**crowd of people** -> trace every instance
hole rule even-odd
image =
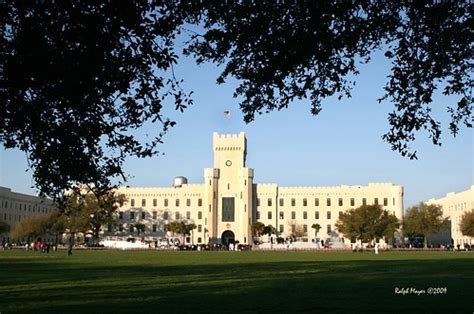
[[[48,253],[51,251],[56,251],[59,245],[51,242],[46,242],[39,240],[36,241],[31,242],[19,242],[14,244],[10,242],[4,242],[2,243],[2,247],[5,251],[6,249],[19,248],[23,248],[27,251],[33,251],[43,253]]]

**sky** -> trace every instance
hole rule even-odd
[[[194,91],[194,104],[182,113],[173,111],[171,104],[165,112],[178,123],[164,137],[160,150],[164,155],[146,159],[128,158],[124,165],[125,170],[131,177],[126,185],[136,187],[170,187],[175,176],[186,176],[190,183],[203,183],[204,168],[212,167],[212,133],[234,133],[245,132],[247,139],[247,167],[254,168],[254,183],[276,183],[281,186],[315,186],[366,185],[370,182],[390,182],[403,186],[405,194],[405,209],[419,202],[442,197],[449,192],[459,192],[467,189],[474,184],[473,131],[462,126],[460,134],[454,137],[448,131],[449,116],[446,112],[446,105],[455,103],[455,99],[436,94],[432,102],[433,114],[442,124],[442,147],[434,146],[425,133],[420,132],[412,146],[417,152],[418,160],[411,160],[402,156],[382,140],[382,135],[389,130],[387,116],[394,108],[390,102],[377,103],[377,99],[382,96],[390,65],[381,53],[374,53],[372,61],[367,65],[361,65],[351,97],[340,100],[333,98],[323,101],[323,111],[317,116],[311,115],[309,101],[305,100],[294,102],[287,109],[256,116],[255,121],[245,124],[236,99],[232,96],[238,82],[232,79],[222,85],[216,85],[216,79],[222,69],[212,64],[196,65],[192,59],[182,57],[175,69],[175,75],[185,81],[183,88]],[[24,152],[15,149],[5,150],[0,147],[0,185],[22,193],[37,194]],[[140,135],[159,131],[162,126],[148,125],[140,130]],[[229,111],[231,116],[225,116],[223,111]]]

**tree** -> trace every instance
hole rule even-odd
[[[296,238],[301,238],[307,236],[307,231],[305,231],[304,226],[300,224],[299,224],[294,220],[289,220],[288,223],[292,229],[292,233],[291,235]]]
[[[474,6],[468,2],[368,1],[309,1],[304,3],[287,1],[256,1],[205,3],[202,11],[197,11],[195,18],[203,24],[204,31],[191,34],[190,46],[185,48],[185,53],[195,56],[198,63],[209,61],[225,66],[216,82],[223,84],[229,75],[239,80],[240,84],[233,95],[242,99],[240,104],[246,122],[254,121],[256,114],[287,108],[294,99],[308,99],[311,103],[311,113],[317,115],[322,109],[322,101],[329,96],[350,97],[354,80],[350,77],[358,74],[357,62],[368,63],[374,50],[383,50],[392,64],[385,90],[379,101],[390,100],[396,108],[388,117],[390,129],[382,138],[403,155],[416,159],[416,152],[411,151],[409,144],[415,139],[415,133],[424,128],[434,144],[440,145],[441,125],[432,115],[430,107],[433,95],[439,87],[445,95],[457,95],[457,103],[447,109],[451,116],[450,131],[456,136],[460,124],[472,128],[472,78],[473,40],[472,25]]]
[[[263,235],[267,234],[266,235],[270,236],[274,234],[276,234],[276,228],[271,225],[266,225],[268,226],[264,226],[262,234]]]
[[[0,234],[6,233],[10,231],[10,225],[3,221],[0,221]]]
[[[62,196],[62,191],[78,183],[93,184],[99,189],[107,189],[113,186],[112,179],[124,180],[126,176],[122,169],[123,160],[128,156],[147,157],[158,154],[157,147],[164,133],[176,123],[161,115],[161,110],[166,99],[170,98],[176,109],[181,111],[193,102],[180,87],[180,83],[172,72],[172,65],[178,60],[172,45],[182,18],[165,3],[142,0],[117,3],[73,3],[32,5],[17,3],[2,4],[0,12],[0,49],[2,72],[0,91],[0,139],[6,148],[16,147],[26,152],[36,183],[42,194],[57,198]],[[150,121],[161,124],[149,142],[143,142],[132,132]]]
[[[183,243],[185,243],[185,239],[187,235],[191,235],[191,232],[198,227],[193,223],[184,223],[183,221],[182,229],[183,239]]]
[[[48,229],[49,217],[46,215],[41,215],[33,215],[26,217],[16,224],[11,233],[11,238],[18,240],[25,238],[32,239],[36,240],[38,237],[43,236],[48,234]]]
[[[403,221],[403,233],[410,236],[424,236],[424,248],[427,248],[427,235],[438,232],[447,227],[449,223],[449,218],[443,218],[442,206],[433,204],[429,205],[421,203],[408,209]]]
[[[462,234],[466,236],[473,237],[474,237],[474,210],[471,210],[471,211],[464,213],[462,217],[461,218],[460,226]]]
[[[136,223],[134,224],[134,228],[135,228],[137,232],[137,236],[139,237],[141,232],[145,232],[145,224],[141,223]]]
[[[44,233],[48,235],[51,235],[55,237],[55,244],[57,244],[59,236],[60,236],[66,232],[66,224],[65,218],[60,210],[56,208],[49,213],[45,216],[43,216],[42,228]]]
[[[315,229],[315,238],[316,238],[318,233],[321,228],[321,226],[319,224],[315,223],[316,224],[312,224],[311,228]]]
[[[352,240],[359,240],[362,242],[370,242],[374,240],[393,238],[395,231],[399,228],[400,224],[397,217],[391,214],[390,214],[379,205],[363,205],[357,208],[348,210],[341,214],[336,224],[336,228],[346,237]]]
[[[265,230],[265,226],[263,223],[256,221],[258,222],[253,222],[251,226],[251,231],[253,236],[258,238],[259,237],[263,235]]]
[[[170,232],[174,235],[175,234],[179,234],[183,236],[183,243],[185,243],[185,239],[186,235],[190,235],[193,230],[197,228],[197,226],[193,223],[188,223],[184,221],[174,221],[165,225],[165,231]]]
[[[184,47],[184,54],[195,56],[197,63],[213,62],[224,66],[224,72],[216,79],[221,85],[230,76],[240,81],[234,95],[242,99],[240,105],[247,123],[254,120],[256,114],[287,108],[295,99],[309,99],[312,114],[317,115],[322,109],[322,101],[330,96],[350,97],[353,77],[358,73],[357,62],[368,63],[373,50],[383,50],[392,63],[385,90],[379,101],[390,100],[396,106],[388,118],[390,129],[383,137],[394,149],[405,155],[416,158],[409,145],[414,140],[416,131],[425,129],[434,144],[440,145],[441,125],[431,114],[432,95],[441,87],[443,94],[457,96],[457,103],[447,109],[451,116],[450,131],[456,136],[461,124],[472,128],[472,19],[474,6],[468,1],[421,2],[417,1],[308,1],[303,3],[286,1],[184,2],[136,1],[87,3],[67,2],[56,5],[44,4],[33,6],[20,2],[7,2],[0,11],[1,30],[0,49],[2,68],[0,93],[0,139],[6,148],[16,147],[26,152],[36,184],[44,195],[60,198],[63,190],[78,183],[94,184],[99,189],[106,189],[127,178],[121,165],[127,156],[149,157],[159,154],[157,147],[166,131],[175,124],[161,113],[168,97],[178,111],[193,103],[189,93],[182,90],[172,70],[178,59],[175,47]],[[132,133],[148,122],[159,122],[162,130],[146,143]],[[183,36],[184,44],[175,42],[178,34]]]
[[[64,225],[67,232],[73,234],[80,233],[92,235],[93,241],[98,241],[102,226],[114,223],[117,218],[118,210],[124,203],[126,199],[124,195],[115,193],[117,192],[111,190],[99,193],[94,193],[91,191],[85,191],[81,194],[74,193],[67,195],[63,210],[60,214]]]
[[[165,223],[165,228],[164,228],[166,232],[171,232],[174,238],[175,234],[181,234],[181,225],[179,221],[173,221],[166,224]]]

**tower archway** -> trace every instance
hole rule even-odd
[[[227,246],[231,243],[234,243],[235,239],[235,235],[231,230],[227,230],[223,232],[221,236],[221,242],[222,244]]]

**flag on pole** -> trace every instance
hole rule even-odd
[[[224,116],[230,116],[230,111],[224,111]]]

